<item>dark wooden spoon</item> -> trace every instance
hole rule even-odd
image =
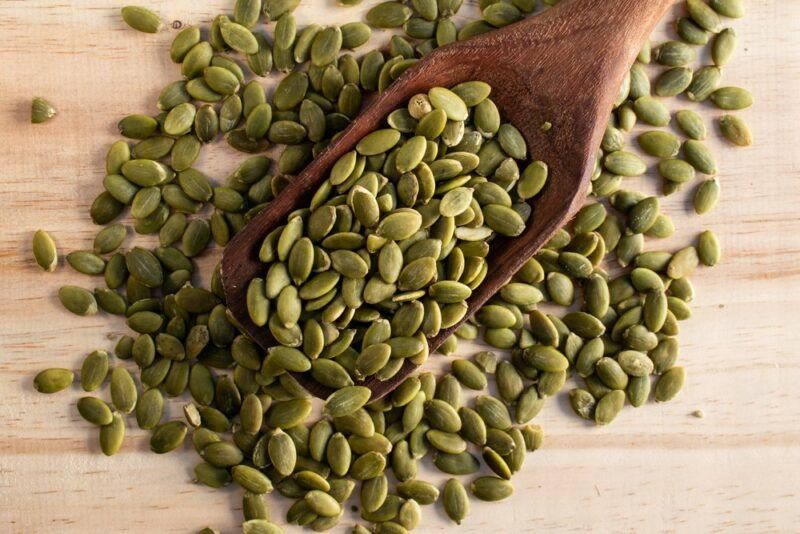
[[[516,126],[527,140],[530,155],[549,164],[549,181],[535,201],[533,214],[523,235],[512,239],[496,239],[491,245],[486,278],[468,300],[468,319],[583,205],[595,163],[596,153],[622,80],[644,42],[674,0],[565,0],[557,6],[513,25],[438,49],[424,57],[370,103],[347,129],[298,176],[225,247],[222,262],[222,276],[228,307],[252,339],[265,349],[275,344],[267,328],[255,326],[248,317],[245,295],[249,281],[263,275],[266,269],[257,256],[263,238],[297,208],[308,206],[309,200],[339,157],[351,150],[363,136],[381,127],[386,116],[418,93],[425,93],[433,86],[449,87],[468,80],[482,80],[492,85],[492,97],[504,119]],[[364,382],[376,400],[394,389],[417,367],[409,362],[390,380],[369,379]],[[315,395],[324,398],[333,392],[306,373],[296,375],[298,382]],[[454,325],[428,340],[432,353],[459,325]],[[549,121],[553,127],[542,132],[541,125]]]

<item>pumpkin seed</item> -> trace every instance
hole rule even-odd
[[[115,412],[112,417],[112,422],[100,428],[99,441],[103,453],[107,456],[112,456],[117,452],[121,446],[124,439],[125,431],[125,424],[121,415]]]
[[[122,17],[126,24],[135,30],[146,33],[156,33],[162,29],[163,24],[160,18],[154,13],[148,9],[140,6],[124,6],[121,10]]]

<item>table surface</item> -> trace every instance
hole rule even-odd
[[[719,155],[723,196],[717,210],[701,219],[691,215],[686,194],[672,196],[662,204],[680,230],[664,246],[674,248],[693,239],[700,230],[712,227],[724,245],[724,259],[719,267],[697,271],[693,319],[681,324],[681,362],[688,370],[687,387],[674,402],[626,409],[610,428],[598,428],[573,417],[562,394],[537,419],[548,434],[543,449],[528,455],[524,469],[514,478],[515,495],[494,505],[474,501],[460,532],[567,531],[795,531],[800,523],[800,433],[797,429],[800,329],[800,154],[796,132],[800,118],[800,61],[796,53],[800,28],[800,2],[748,2],[749,16],[735,23],[742,45],[734,63],[725,70],[725,82],[750,88],[757,105],[743,113],[754,131],[756,146],[742,150],[727,149],[714,131],[709,143]],[[160,87],[180,75],[166,53],[175,30],[169,28],[153,36],[126,30],[114,6],[95,0],[3,0],[0,4],[0,96],[0,387],[0,524],[5,532],[193,532],[208,524],[232,532],[241,520],[240,492],[212,490],[191,483],[195,454],[189,450],[160,457],[148,452],[146,434],[128,423],[128,437],[119,455],[109,459],[99,453],[96,432],[80,419],[74,406],[79,387],[50,397],[33,392],[32,377],[42,368],[57,366],[78,369],[83,356],[93,349],[113,347],[107,332],[124,333],[123,320],[102,315],[79,319],[61,310],[55,295],[61,284],[88,282],[62,264],[55,274],[43,275],[31,260],[30,236],[38,227],[50,230],[62,252],[89,246],[96,229],[87,218],[88,205],[101,188],[104,154],[120,117],[130,112],[151,112]],[[214,14],[231,8],[232,1],[148,0],[166,21],[206,25]],[[314,19],[336,24],[359,19],[373,0],[354,8],[337,7],[332,0],[304,0],[296,15],[301,26]],[[214,176],[226,176],[239,156],[217,145],[198,165]],[[60,115],[45,126],[28,123],[30,98],[36,94],[52,100]],[[453,528],[439,506],[426,508],[422,532],[438,532]],[[284,516],[286,500],[269,498],[275,519]],[[657,182],[652,174],[634,184],[655,192]],[[709,121],[720,113],[709,106],[697,106]],[[440,483],[445,478],[426,468],[423,477]],[[462,343],[461,355],[471,355],[479,347]],[[373,42],[385,42],[387,33],[379,32]],[[694,410],[703,410],[705,418],[692,417]],[[668,36],[664,21],[659,36]],[[446,359],[432,358],[434,367]]]

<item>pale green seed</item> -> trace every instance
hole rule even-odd
[[[311,48],[310,53],[311,62],[316,66],[323,67],[335,61],[342,46],[343,36],[341,29],[337,27],[327,27],[315,35]]]
[[[749,127],[745,121],[739,117],[731,115],[724,115],[719,120],[720,131],[728,141],[737,146],[743,147],[750,146],[753,141],[753,137]]]
[[[388,491],[388,479],[383,475],[364,481],[361,488],[360,497],[361,507],[368,512],[375,512],[385,501]]]
[[[86,289],[75,286],[64,286],[59,289],[58,294],[59,299],[64,307],[71,312],[77,315],[86,316],[97,314],[97,303],[93,294]]]
[[[571,390],[569,393],[570,404],[574,412],[580,417],[587,420],[593,418],[594,412],[596,405],[596,400],[589,391],[577,388]]]
[[[162,29],[163,24],[160,18],[154,13],[145,7],[137,6],[124,6],[121,10],[122,17],[126,24],[135,30],[146,33],[156,33]]]
[[[368,25],[360,22],[350,22],[341,26],[342,40],[342,47],[348,49],[355,49],[368,42],[371,35],[371,30]]]
[[[296,464],[297,456],[295,444],[289,435],[279,429],[272,436],[269,441],[268,447],[270,460],[278,473],[287,476],[292,473]]]
[[[357,153],[367,156],[377,155],[387,151],[393,147],[399,142],[401,135],[398,131],[391,129],[377,130],[369,134],[360,140],[356,147]]]
[[[476,473],[480,468],[480,463],[478,459],[467,451],[457,454],[437,453],[434,459],[434,463],[439,470],[448,474],[455,475],[464,475]]]
[[[595,409],[595,420],[598,425],[605,425],[611,423],[617,416],[624,405],[625,399],[625,392],[621,390],[614,390],[604,395],[598,402]]]
[[[200,455],[208,463],[215,467],[232,467],[241,463],[243,459],[243,454],[241,450],[232,443],[221,441],[217,441],[208,444],[200,450]]]
[[[513,487],[509,481],[493,476],[484,476],[476,479],[470,484],[470,489],[473,495],[477,498],[484,501],[497,501],[502,500],[510,496],[513,492]]]
[[[161,420],[164,412],[164,399],[158,387],[146,390],[138,400],[135,411],[135,414],[138,426],[142,429],[150,429],[155,428]]]
[[[660,162],[658,166],[659,174],[665,179],[675,183],[684,183],[692,181],[695,176],[695,169],[688,163],[682,160],[674,159],[668,159]]]
[[[110,388],[112,401],[117,410],[123,413],[131,413],[135,407],[138,395],[135,383],[129,372],[125,368],[117,367],[112,371],[111,375]]]
[[[745,89],[737,87],[723,87],[714,91],[709,97],[714,104],[719,108],[725,110],[740,110],[752,106],[753,102],[753,97],[751,93]]]
[[[744,2],[741,0],[710,0],[709,4],[712,8],[715,11],[721,15],[731,18],[742,18],[745,14]]]
[[[655,83],[655,92],[657,96],[664,97],[671,97],[679,95],[689,88],[692,81],[692,69],[685,67],[675,67],[669,69],[661,74],[657,79]]]
[[[257,469],[246,465],[237,465],[232,468],[231,472],[233,481],[243,488],[247,491],[259,495],[272,491],[273,487],[272,483],[269,478]]]
[[[701,233],[698,241],[697,252],[699,259],[703,264],[710,267],[716,265],[720,259],[721,253],[720,244],[715,234],[711,231],[708,230]]]
[[[258,42],[253,34],[249,29],[242,25],[234,22],[226,22],[220,25],[221,35],[226,44],[235,50],[245,54],[255,54],[259,51],[259,46]]]
[[[514,209],[498,204],[490,204],[483,207],[483,214],[486,225],[499,234],[506,236],[518,236],[522,234],[525,228],[525,221]]]
[[[702,140],[706,138],[706,128],[704,123],[702,117],[693,111],[689,110],[681,110],[675,113],[676,122],[682,133],[691,139]]]
[[[101,400],[95,397],[83,397],[77,401],[77,408],[81,416],[87,421],[97,426],[104,426],[113,422],[113,415],[107,404]]]
[[[64,390],[71,385],[74,379],[74,373],[66,369],[54,368],[39,372],[34,379],[33,383],[34,387],[38,392],[50,394]]]
[[[702,142],[690,139],[684,142],[683,147],[683,155],[686,161],[692,165],[696,170],[704,174],[711,175],[716,174],[716,165],[714,157],[709,148]]]
[[[680,41],[667,41],[658,48],[654,57],[657,62],[664,66],[675,67],[683,66],[695,59],[695,53],[694,48]]]
[[[428,482],[420,480],[412,479],[397,484],[396,488],[399,495],[407,499],[412,499],[420,504],[425,505],[433,504],[439,498],[439,490],[432,484]]]
[[[683,367],[672,367],[660,377],[656,384],[654,392],[654,397],[657,402],[666,402],[673,399],[679,393],[683,386],[685,379],[685,371]]]
[[[683,41],[689,44],[698,45],[704,45],[708,43],[709,38],[708,33],[689,18],[681,17],[676,22],[676,32]]]
[[[697,251],[694,247],[690,246],[680,250],[675,253],[668,266],[667,271],[668,276],[673,279],[683,278],[691,274],[697,266],[699,262]]]
[[[51,236],[45,230],[39,230],[33,235],[32,246],[33,253],[36,263],[44,270],[48,272],[53,272],[57,266],[58,258],[57,248]]]
[[[108,353],[104,351],[94,351],[87,356],[84,360],[81,369],[80,377],[83,390],[89,392],[94,391],[100,387],[105,380],[108,373],[109,363]]]
[[[171,421],[157,426],[151,435],[150,442],[150,450],[158,454],[163,454],[174,450],[182,444],[188,429],[185,423],[181,421]]]
[[[456,94],[448,89],[440,87],[434,87],[428,93],[429,99],[433,108],[443,110],[449,120],[458,121],[465,121],[468,115],[467,107],[463,100]]]
[[[371,26],[377,28],[394,28],[402,26],[412,15],[412,10],[408,7],[398,2],[392,1],[387,1],[376,5],[369,10],[366,15],[367,23]]]
[[[695,194],[693,203],[696,214],[704,214],[710,212],[715,206],[718,200],[720,192],[720,188],[719,181],[714,177],[713,179],[707,180],[700,184]]]
[[[715,66],[705,66],[698,70],[693,76],[691,82],[686,90],[686,93],[690,100],[697,101],[705,101],[717,88],[722,76],[722,72],[720,68]]]
[[[605,167],[611,172],[623,176],[637,176],[646,173],[646,164],[636,155],[632,153],[623,151],[616,151],[605,156],[604,163]]]
[[[706,30],[716,34],[721,28],[721,22],[716,12],[703,0],[686,0],[686,7],[691,18],[700,26]]]
[[[730,60],[735,52],[737,43],[737,37],[734,29],[730,28],[727,28],[715,36],[712,46],[712,57],[715,64],[720,67],[725,66]]]
[[[371,394],[371,389],[361,386],[350,386],[338,390],[330,395],[326,401],[324,408],[325,412],[332,417],[342,417],[351,414],[363,406],[369,401]]]
[[[643,96],[634,101],[634,110],[638,118],[642,121],[652,126],[663,127],[670,123],[670,113],[666,106],[658,100],[649,96]]]
[[[664,159],[673,158],[677,155],[681,147],[681,143],[677,136],[669,132],[661,131],[649,131],[640,135],[637,140],[641,148],[647,153],[652,156]]]
[[[55,116],[57,112],[54,106],[49,102],[43,98],[39,97],[35,97],[32,101],[31,106],[31,124],[40,124],[48,121]]]
[[[111,423],[100,428],[99,441],[101,449],[106,456],[112,456],[118,451],[121,446],[124,439],[125,431],[125,424],[121,414],[114,413]]]

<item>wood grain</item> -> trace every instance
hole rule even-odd
[[[225,248],[222,261],[223,282],[229,308],[253,340],[265,348],[276,345],[268,329],[253,324],[246,308],[247,286],[252,279],[261,275],[265,265],[257,258],[264,237],[285,222],[291,211],[308,206],[315,190],[327,179],[329,169],[367,134],[383,126],[386,115],[403,106],[414,94],[425,93],[433,86],[451,87],[466,81],[479,80],[492,85],[492,97],[504,119],[518,128],[532,154],[549,165],[548,182],[533,203],[534,213],[524,232],[516,238],[494,239],[487,261],[488,270],[484,281],[471,293],[463,319],[427,339],[432,353],[489,300],[584,204],[601,140],[621,82],[649,34],[674,0],[659,0],[637,7],[638,0],[618,1],[612,4],[599,0],[569,0],[537,17],[530,17],[507,27],[435,50],[423,58],[369,104],[345,131],[275,198],[276,209],[262,210]],[[383,381],[373,377],[359,383],[371,389],[373,401],[381,398],[399,385],[419,367],[408,360],[392,378]],[[325,400],[334,390],[315,381],[309,372],[294,375],[309,392]],[[571,76],[565,82],[562,66],[569,65]],[[553,127],[546,133],[540,127],[547,120]]]
[[[747,86],[756,96],[755,108],[742,113],[753,129],[757,146],[743,150],[727,150],[714,129],[709,143],[719,156],[723,197],[717,211],[700,219],[690,215],[686,193],[667,199],[663,207],[680,229],[664,246],[678,247],[706,228],[715,229],[725,247],[725,259],[715,270],[701,269],[695,277],[694,317],[681,325],[681,360],[689,372],[686,390],[672,403],[625,410],[612,427],[599,429],[575,420],[561,395],[538,418],[548,434],[544,449],[527,457],[525,468],[515,479],[516,495],[501,504],[476,503],[459,532],[597,531],[604,532],[794,532],[800,522],[800,433],[796,426],[800,296],[800,155],[796,149],[800,107],[800,65],[796,53],[800,28],[800,6],[795,2],[748,2],[749,17],[734,23],[742,44],[737,60],[724,70],[726,83]],[[40,273],[30,259],[30,236],[39,227],[52,231],[62,251],[89,246],[96,228],[87,220],[88,205],[101,188],[103,158],[120,117],[131,112],[153,112],[158,89],[180,75],[165,53],[175,29],[151,36],[126,31],[113,6],[96,0],[3,0],[0,4],[0,26],[4,38],[0,53],[0,207],[0,318],[0,391],[0,523],[4,532],[193,532],[208,524],[232,533],[240,521],[240,494],[235,490],[212,490],[190,484],[193,451],[161,457],[148,453],[145,434],[129,426],[129,437],[118,456],[108,459],[99,454],[95,431],[80,419],[72,403],[81,395],[77,388],[54,396],[37,395],[30,384],[36,370],[56,365],[78,369],[82,357],[92,349],[112,347],[106,332],[125,332],[123,321],[100,316],[78,320],[59,309],[54,292],[63,283],[91,283],[63,267],[50,276]],[[153,0],[145,2],[169,20],[205,24],[230,1]],[[357,20],[373,1],[354,8],[338,7],[330,0],[308,0],[297,11],[301,26],[324,15],[331,23]],[[42,95],[56,104],[61,114],[46,126],[32,126],[27,121],[30,97]],[[199,165],[221,179],[234,169],[239,156],[217,145]],[[426,507],[423,532],[444,532],[452,527],[438,507]],[[658,185],[653,173],[629,186],[655,192]],[[287,502],[270,497],[274,517],[282,518]],[[709,106],[700,107],[709,123],[721,114]],[[439,483],[444,478],[426,467],[421,475]],[[462,354],[471,355],[479,346],[463,344]],[[704,420],[689,416],[696,408],[706,412]],[[446,358],[432,358],[432,366],[445,367]],[[659,37],[671,35],[664,21]],[[380,32],[373,42],[383,42],[387,34]]]

